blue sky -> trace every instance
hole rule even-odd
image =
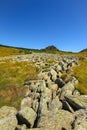
[[[22,47],[33,48],[41,49],[50,45],[55,45],[58,49],[68,51],[74,51],[76,52],[81,50],[85,48],[87,48],[87,0],[0,0],[0,44]]]

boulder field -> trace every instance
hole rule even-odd
[[[25,96],[21,102],[20,106],[20,110],[18,112],[15,107],[4,106],[0,108],[0,130],[87,130],[87,95],[81,95],[79,91],[76,89],[76,85],[77,85],[79,81],[74,77],[71,71],[72,67],[78,65],[78,59],[73,56],[64,56],[49,54],[31,54],[29,58],[29,55],[24,56],[10,57],[9,58],[5,57],[5,59],[10,59],[8,58],[22,62],[23,60],[27,61],[31,61],[31,60],[35,62],[36,66],[40,67],[47,64],[50,64],[46,62],[47,58],[48,60],[50,59],[56,61],[50,65],[49,66],[49,68],[47,68],[41,69],[40,73],[38,75],[38,79],[36,80],[30,80],[24,83],[24,86],[26,90]]]

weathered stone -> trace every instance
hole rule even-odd
[[[32,104],[32,108],[33,108],[36,113],[38,109],[38,106],[39,104],[37,99],[35,99]]]
[[[74,113],[75,115],[76,120],[75,121],[73,125],[74,129],[75,130],[87,130],[87,110],[83,109],[81,109],[79,110]]]
[[[51,69],[50,72],[52,76],[57,76],[57,72],[53,69]]]
[[[0,108],[0,119],[3,118],[13,116],[17,114],[17,112],[16,108],[7,106],[4,106]]]
[[[64,98],[64,96],[66,96],[70,95],[70,97],[73,93],[75,89],[74,85],[70,82],[68,82],[68,83],[64,85],[64,88],[63,86],[61,90],[60,99],[63,100]]]
[[[14,116],[10,115],[10,116],[5,115],[8,117],[1,118],[0,121],[0,130],[15,130],[15,129],[17,126],[17,121],[16,116],[12,115]]]
[[[21,109],[24,109],[26,107],[31,107],[32,105],[33,100],[29,97],[24,98],[21,102]]]
[[[55,111],[58,111],[60,109],[62,109],[62,104],[59,100],[58,96],[56,96],[49,105],[49,110],[57,112]]]
[[[44,90],[43,94],[42,92],[42,96],[48,103],[52,98],[52,92],[49,88],[45,87]]]
[[[73,115],[69,112],[63,110],[59,110],[55,113],[51,113],[50,111],[47,115],[43,116],[41,116],[38,123],[38,127],[40,128],[44,128],[44,130],[64,130],[62,129],[66,130],[70,130],[71,129],[71,125],[74,120],[74,119]]]
[[[48,112],[48,104],[46,103],[50,103],[46,101],[48,100],[46,100],[42,97],[40,102],[39,111],[39,115],[46,115]]]
[[[85,122],[78,123],[75,127],[76,128],[72,130],[87,130],[87,121],[83,121]]]
[[[20,125],[21,124],[26,124],[28,128],[31,127],[31,129],[34,125],[34,123],[36,119],[37,114],[36,113],[32,108],[27,107],[25,108],[20,111],[19,112],[17,115],[17,117]]]
[[[59,65],[58,64],[56,70],[57,68],[57,72],[62,70],[62,67]]]
[[[87,108],[87,95],[82,95],[78,96],[67,96],[65,97],[66,101],[70,104],[73,109],[76,110],[83,108]]]
[[[51,78],[47,75],[49,74],[44,73],[43,78],[45,81],[49,80]]]
[[[52,99],[56,97],[57,92],[58,88],[58,85],[53,83],[54,82],[52,82],[48,84],[48,88],[51,89],[52,93]]]

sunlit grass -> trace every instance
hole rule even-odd
[[[82,52],[77,54],[78,58],[87,58],[87,52]]]
[[[7,56],[16,55],[27,54],[31,54],[32,53],[29,49],[21,48],[15,48],[7,46],[0,46],[0,57]]]
[[[7,105],[9,105],[14,106],[18,108],[19,106],[20,101],[24,96],[24,85],[23,87],[24,82],[30,80],[35,79],[37,78],[38,70],[34,65],[33,63],[25,62],[13,62],[8,60],[4,62],[1,61],[0,66],[0,106]]]
[[[87,60],[83,61],[80,61],[79,66],[77,66],[73,68],[74,74],[79,81],[79,83],[77,87],[78,90],[83,94],[87,94]]]

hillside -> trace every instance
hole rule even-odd
[[[52,45],[45,48],[47,50],[59,51],[55,46]]]
[[[80,51],[81,52],[87,52],[87,48]]]
[[[62,54],[69,55],[67,54],[71,55],[69,54],[76,54],[72,52],[68,52],[62,51],[58,49],[54,46],[53,45],[51,46],[45,47],[47,48],[42,49],[38,50],[40,49],[35,49],[25,48],[17,47],[7,46],[0,44],[0,56],[4,56],[17,55],[27,54],[31,54],[32,52],[39,53],[46,53],[57,54],[64,55]]]
[[[17,55],[26,54],[30,54],[31,53],[31,49],[23,48],[21,48],[9,46],[1,45],[0,43],[0,56],[4,56]]]

